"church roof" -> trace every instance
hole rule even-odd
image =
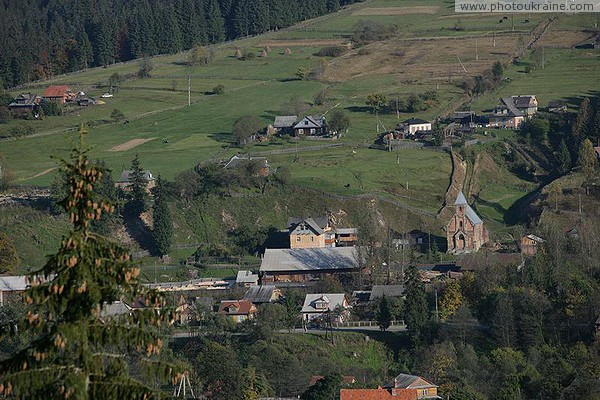
[[[462,191],[459,191],[459,193],[455,202],[454,205],[466,205],[468,204],[466,199]]]
[[[455,202],[455,205],[463,205],[465,208],[465,213],[467,217],[472,223],[476,225],[481,223],[483,222],[473,209],[471,208],[466,199],[462,191],[460,191]]]

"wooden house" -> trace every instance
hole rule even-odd
[[[330,239],[330,234],[326,234],[326,230],[330,231],[328,223],[323,224],[319,224],[312,218],[306,218],[299,221],[291,223],[289,227],[290,248],[295,249],[318,248],[331,247],[326,245],[326,236]]]
[[[32,93],[21,93],[8,106],[12,113],[17,116],[22,116],[30,112],[36,115],[39,104],[42,100],[42,97],[36,94]]]
[[[461,190],[458,195],[454,205],[454,214],[446,227],[448,253],[452,253],[457,254],[462,253],[477,252],[483,244],[489,241],[489,234],[482,221],[468,203],[464,195]]]
[[[245,300],[224,300],[226,301],[221,301],[218,313],[230,317],[233,321],[237,323],[242,322],[249,319],[253,319],[257,312],[257,308],[254,304],[249,301]]]
[[[64,104],[68,101],[73,100],[76,96],[67,85],[52,85],[47,88],[43,94],[43,98],[50,101],[56,102],[60,104]]]
[[[548,112],[555,113],[562,113],[567,111],[567,104],[565,101],[561,100],[553,100],[548,103]]]
[[[396,126],[396,130],[400,133],[405,137],[409,135],[413,136],[419,133],[426,132],[430,132],[432,129],[432,123],[428,121],[418,118],[411,118],[406,120],[402,123]]]
[[[275,134],[282,135],[286,134],[293,135],[294,133],[294,127],[298,121],[298,117],[294,115],[290,116],[276,116],[273,124],[272,125]]]
[[[327,124],[324,116],[306,116],[301,120],[293,127],[295,136],[325,136],[328,132]]]
[[[348,310],[349,304],[345,294],[343,293],[329,293],[327,294],[307,294],[301,311],[302,318],[304,323],[312,321],[319,318],[331,318],[331,322],[343,322],[348,316]]]
[[[433,384],[418,376],[406,374],[399,374],[392,382],[376,389],[340,389],[340,400],[413,400],[436,399],[442,399],[438,394],[438,386]]]
[[[124,190],[129,190],[129,186],[131,185],[131,176],[132,170],[126,170],[121,173],[119,180],[115,181],[115,186]],[[149,191],[156,185],[155,179],[153,175],[150,170],[142,171],[143,177],[146,182],[147,182],[146,186],[146,190]]]
[[[522,237],[520,241],[520,251],[523,256],[531,256],[536,255],[539,250],[541,246],[545,241],[545,240],[535,235],[531,234]]]

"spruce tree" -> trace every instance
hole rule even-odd
[[[386,331],[389,327],[391,325],[392,317],[390,306],[389,302],[384,293],[380,300],[378,305],[378,309],[376,315],[376,320],[379,326],[382,331]]]
[[[173,232],[173,226],[172,219],[168,205],[163,181],[159,177],[157,180],[157,185],[154,191],[153,222],[153,237],[158,251],[161,256],[167,255],[171,248]]]
[[[557,156],[558,167],[558,171],[561,176],[569,172],[571,168],[571,156],[568,148],[563,138],[560,143],[559,150]]]
[[[410,265],[406,272],[406,290],[405,313],[405,322],[409,336],[413,346],[417,347],[424,343],[424,333],[429,317],[429,313],[425,290],[416,266]]]
[[[131,263],[129,253],[117,244],[90,231],[92,222],[113,211],[114,206],[100,198],[95,190],[105,171],[89,162],[83,144],[84,129],[80,129],[80,143],[72,152],[71,159],[62,161],[68,181],[67,195],[60,203],[65,210],[72,224],[70,232],[64,237],[56,254],[50,256],[45,266],[29,275],[31,286],[24,295],[28,310],[18,326],[2,326],[1,335],[13,335],[16,331],[29,333],[32,340],[26,347],[0,363],[0,397],[22,399],[146,399],[167,397],[145,385],[155,378],[176,380],[173,368],[157,360],[163,344],[159,336],[147,328],[173,321],[173,313],[157,309],[165,304],[163,297],[156,291],[144,289],[137,280],[140,270]],[[104,312],[106,306],[121,300],[125,302],[141,298],[145,300],[147,308],[119,317],[106,316]],[[136,372],[136,378],[129,373],[133,367]],[[149,373],[145,379],[142,374]]]
[[[582,144],[580,149],[578,158],[580,167],[582,172],[589,177],[594,173],[597,167],[597,161],[595,151],[592,143],[589,139],[585,139]]]
[[[210,43],[214,43],[222,41],[225,39],[225,23],[220,10],[219,4],[217,0],[208,0],[207,8],[206,12],[207,28],[207,33],[208,39]]]
[[[149,197],[146,189],[148,182],[141,167],[139,156],[137,153],[135,157],[132,161],[129,179],[130,184],[129,184],[128,189],[130,192],[128,197],[128,201],[126,205],[126,210],[128,214],[134,217],[139,217],[141,213],[146,211],[148,209]]]

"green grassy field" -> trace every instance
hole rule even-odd
[[[92,128],[88,136],[92,157],[105,159],[116,175],[127,168],[134,155],[139,153],[143,167],[168,179],[202,161],[226,158],[241,150],[231,146],[230,127],[239,116],[255,114],[268,124],[281,112],[282,104],[296,95],[312,107],[306,113],[322,113],[334,107],[346,110],[351,120],[350,132],[341,140],[348,145],[372,143],[378,135],[378,130],[389,129],[407,117],[435,118],[460,104],[463,94],[457,86],[464,76],[455,57],[460,54],[472,75],[489,67],[495,59],[508,60],[516,49],[517,37],[524,37],[547,16],[540,14],[515,16],[515,34],[510,33],[511,19],[500,24],[498,15],[456,15],[451,2],[440,0],[425,3],[415,0],[375,0],[351,6],[337,13],[301,23],[294,27],[214,47],[214,60],[209,64],[191,69],[185,64],[187,53],[152,58],[153,68],[149,79],[137,79],[138,61],[88,70],[35,83],[24,89],[40,92],[49,84],[62,83],[93,96],[106,92],[109,77],[117,71],[124,79],[118,93],[105,104],[72,111],[61,117],[49,117],[41,121],[14,121],[0,127],[0,134],[19,124],[33,125],[40,136],[0,142],[0,152],[8,169],[14,171],[17,185],[49,185],[57,162],[50,157],[67,157],[70,145],[63,131],[90,121],[109,121],[112,109],[119,109],[127,116],[128,123],[112,123]],[[302,154],[298,160],[292,155],[272,157],[273,165],[289,165],[295,183],[337,194],[375,193],[391,197],[397,196],[427,211],[438,210],[449,180],[450,165],[446,154],[423,151],[401,151],[398,155],[359,148],[354,154],[346,149]],[[599,88],[598,53],[585,50],[546,49],[546,67],[525,75],[522,64],[510,66],[505,74],[512,80],[496,92],[477,98],[472,107],[479,110],[493,106],[502,94],[537,94],[543,105],[553,98],[575,99]],[[326,80],[298,81],[294,75],[299,67],[314,68],[323,59],[314,54],[324,46],[347,42],[359,20],[396,25],[399,32],[393,39],[367,46],[370,54],[358,57],[356,49],[337,59],[327,59]],[[364,104],[369,93],[382,92],[391,98],[437,90],[439,102],[425,111],[413,114],[379,115],[382,125]],[[573,42],[573,34],[594,25],[591,16],[565,16],[557,20],[544,40],[555,44],[566,31]],[[243,151],[266,151],[285,147],[315,145],[310,141],[278,141],[274,143],[253,145]],[[235,58],[236,47],[259,53],[266,43],[272,48],[268,56],[241,62]],[[314,95],[327,88],[327,101],[322,107],[312,106]],[[146,139],[146,143],[118,151],[114,148],[136,139]],[[187,108],[187,76],[191,76],[192,106]],[[225,85],[225,94],[216,97],[209,92],[218,84]],[[499,193],[490,196],[501,200],[506,207],[517,196],[505,197]],[[491,36],[498,33],[498,48],[492,47]],[[406,39],[443,38],[416,42]],[[475,45],[480,53],[475,57]],[[284,53],[289,46],[291,54]]]

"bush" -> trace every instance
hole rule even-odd
[[[9,107],[1,106],[0,107],[0,124],[4,124],[8,122],[11,118],[11,114],[9,109],[7,108]]]
[[[317,56],[321,56],[321,57],[325,56],[330,57],[339,57],[346,53],[347,49],[346,47],[342,46],[330,46],[320,49],[316,54]]]
[[[30,135],[34,133],[35,133],[35,127],[32,125],[20,124],[9,129],[9,137],[21,137]]]
[[[212,93],[216,95],[220,95],[224,94],[225,90],[225,86],[221,84],[219,84],[212,89]]]
[[[49,116],[57,116],[62,115],[62,110],[61,106],[57,103],[52,101],[43,100],[40,104],[41,109],[44,115]]]
[[[357,54],[360,56],[369,55],[372,53],[371,49],[365,48],[360,48]]]
[[[112,119],[116,122],[118,122],[124,119],[125,117],[125,115],[121,110],[117,109],[113,109],[110,116],[111,116],[111,120]]]

